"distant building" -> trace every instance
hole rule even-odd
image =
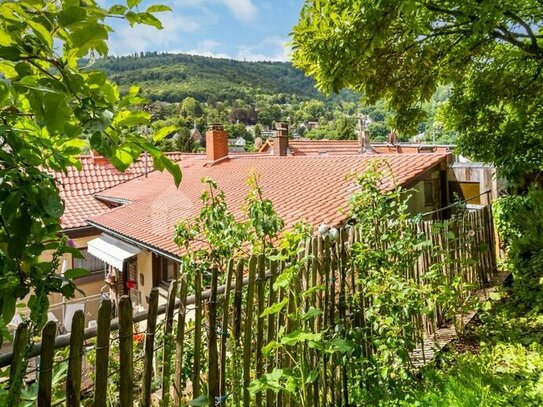
[[[241,147],[245,147],[246,145],[246,140],[242,137],[240,135],[240,137],[233,139],[228,139],[228,142],[229,146]]]
[[[191,137],[196,143],[201,144],[203,139],[203,137],[201,133],[196,126],[196,124],[194,124],[194,126],[192,130],[190,135]]]

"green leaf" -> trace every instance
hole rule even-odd
[[[316,333],[297,331],[295,331],[286,335],[281,338],[281,344],[289,346],[293,346],[301,342],[314,341],[319,341],[323,335],[320,333]]]
[[[278,342],[274,340],[273,340],[263,347],[262,348],[262,354],[265,356],[269,356],[272,351],[281,347],[281,344]]]
[[[122,5],[115,5],[111,7],[110,8],[108,11],[109,14],[118,15],[124,15],[128,8]]]
[[[151,117],[149,113],[145,112],[131,111],[123,111],[118,113],[113,122],[116,126],[127,127],[131,126],[144,124],[148,124]]]
[[[62,27],[68,27],[74,24],[84,20],[87,14],[84,8],[77,6],[72,6],[65,8],[59,13],[58,18],[59,22]]]
[[[164,158],[161,161],[163,165],[172,176],[173,176],[176,187],[180,187],[179,186],[182,180],[182,173],[180,168],[178,164],[172,161],[166,157],[162,157]]]
[[[301,314],[301,318],[302,320],[306,320],[317,316],[322,315],[323,311],[321,309],[313,308],[315,307],[310,307],[310,309],[308,311]]]
[[[3,299],[2,308],[2,314],[3,318],[6,323],[9,323],[12,319],[15,313],[16,306],[17,300],[15,296],[3,296],[2,299]]]
[[[128,96],[134,96],[138,95],[141,90],[141,88],[139,86],[133,85],[129,87]]]
[[[289,300],[288,298],[284,298],[281,302],[277,303],[274,304],[264,310],[260,316],[261,318],[271,314],[275,314],[279,312],[283,309],[286,304],[288,304]]]
[[[143,1],[141,0],[127,0],[127,4],[129,8],[132,8],[138,5]]]
[[[27,23],[31,28],[34,33],[40,40],[45,46],[46,44],[48,48],[52,48],[53,44],[53,40],[51,35],[47,29],[42,25],[32,20],[28,20]]]
[[[351,351],[352,347],[349,342],[342,338],[334,338],[330,343],[330,347],[329,351],[332,352],[347,353]]]
[[[155,133],[152,138],[154,142],[157,142],[170,135],[178,129],[178,127],[174,125],[169,126],[163,127],[156,132]]]
[[[139,23],[147,25],[152,26],[158,29],[162,29],[163,27],[161,21],[153,15],[149,13],[145,12],[144,13],[140,13],[138,14],[139,18]]]
[[[159,12],[172,11],[172,10],[169,6],[157,4],[158,5],[151,5],[151,6],[147,8],[146,12],[150,13]]]
[[[43,194],[41,200],[44,209],[47,213],[49,215],[56,218],[60,218],[64,211],[64,206],[60,198],[57,194],[51,192],[44,195]]]
[[[0,58],[1,58],[12,61],[16,61],[20,59],[21,53],[20,49],[18,47],[14,46],[0,46]]]
[[[65,270],[64,276],[66,279],[71,280],[89,275],[90,273],[89,271],[83,268],[73,268],[66,271]]]

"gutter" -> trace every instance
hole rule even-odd
[[[154,246],[147,244],[143,242],[129,237],[113,230],[109,228],[103,226],[92,221],[87,220],[86,222],[92,226],[96,228],[121,240],[123,240],[133,245],[159,255],[165,257],[178,263],[180,262],[180,257],[173,255]]]

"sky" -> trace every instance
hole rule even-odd
[[[144,0],[138,7],[141,12],[152,4],[162,4],[170,6],[174,12],[163,12],[155,14],[163,22],[164,30],[159,30],[145,26],[135,26],[131,28],[127,22],[114,19],[107,20],[115,32],[110,34],[109,46],[111,55],[124,55],[143,51],[178,52],[251,61],[263,60],[284,61],[289,59],[290,49],[288,45],[290,32],[296,23],[304,0]],[[105,7],[121,3],[121,0],[99,0],[100,4]]]

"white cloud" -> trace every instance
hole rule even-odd
[[[291,49],[287,44],[287,40],[277,37],[268,37],[258,44],[249,46],[247,45],[243,45],[239,46],[235,59],[251,61],[288,61],[290,58]]]
[[[118,26],[114,27],[115,31],[111,36],[110,47],[110,54],[115,55],[125,55],[135,52],[146,51],[165,50],[178,47],[184,33],[190,33],[194,32],[200,28],[199,23],[194,19],[190,17],[177,14],[165,13],[159,17],[164,27],[161,31],[153,27],[138,25],[131,27],[127,24],[122,24]]]
[[[236,19],[242,22],[247,23],[254,21],[258,14],[258,9],[252,2],[252,0],[217,0],[221,3],[227,7],[232,13]]]

